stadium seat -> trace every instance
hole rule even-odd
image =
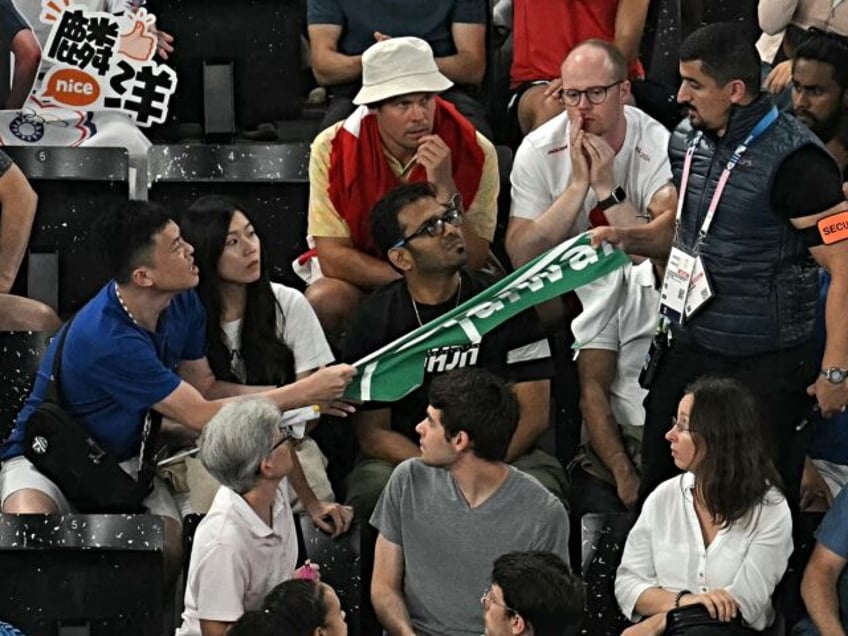
[[[163,623],[162,611],[163,603],[162,576],[163,527],[161,518],[150,515],[19,515],[1,514],[0,522],[0,615],[30,636],[159,636]]]
[[[4,440],[11,431],[18,413],[23,406],[31,390],[41,358],[50,341],[50,334],[39,332],[0,332],[0,440]]]
[[[148,156],[149,174],[149,199],[163,205],[176,213],[186,209],[199,195],[214,194],[229,196],[245,206],[263,240],[264,250],[271,260],[273,280],[303,289],[303,281],[294,274],[291,268],[291,261],[306,250],[306,215],[308,196],[308,163],[309,143],[302,142],[270,145],[156,145],[151,148]]]
[[[614,593],[614,584],[616,571],[621,559],[626,538],[635,520],[633,514],[591,513],[583,516],[581,520],[581,565],[582,575],[586,588],[586,612],[583,625],[584,632],[593,636],[618,636],[629,623],[619,609]]]
[[[58,312],[63,318],[72,313],[93,296],[108,278],[103,269],[102,259],[91,241],[91,229],[95,220],[102,212],[118,208],[129,200],[130,192],[127,150],[118,148],[36,147],[10,147],[3,148],[26,175],[39,197],[38,209],[29,245],[30,253],[57,254]],[[26,263],[19,274],[19,278],[28,276]],[[51,280],[43,271],[38,275],[44,280]]]
[[[360,568],[360,528],[358,523],[354,523],[349,532],[335,539],[318,529],[307,514],[303,514],[298,517],[307,557],[310,561],[319,565],[321,580],[334,588],[340,600],[342,608],[345,612],[350,636],[359,636],[360,632],[361,575]]]

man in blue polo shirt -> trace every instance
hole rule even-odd
[[[844,572],[848,557],[848,492],[844,488],[835,500],[833,506],[827,514],[816,532],[817,543],[808,562],[801,585],[802,596],[809,616],[796,626],[792,633],[799,636],[844,635],[848,626],[848,584]]]
[[[164,209],[146,202],[133,201],[119,213],[102,216],[97,228],[103,239],[106,265],[113,278],[76,314],[67,331],[61,363],[61,400],[68,413],[80,419],[91,436],[133,476],[138,470],[144,418],[150,408],[191,429],[200,430],[232,397],[208,401],[207,395],[259,394],[271,400],[282,410],[340,397],[355,370],[342,364],[322,370],[318,383],[265,389],[218,382],[205,356],[205,314],[194,289],[199,279],[192,246],[183,240],[178,226]],[[23,455],[24,432],[31,413],[44,399],[58,339],[49,347],[39,369],[33,390],[10,436],[0,451],[0,504],[4,513],[54,513],[74,510],[59,486],[40,473]],[[179,565],[180,546],[179,513],[164,485],[157,480],[144,503],[149,512],[165,517],[165,564]]]

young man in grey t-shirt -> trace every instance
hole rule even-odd
[[[376,507],[370,523],[379,531],[370,597],[379,620],[390,635],[477,636],[484,628],[479,602],[480,595],[488,586],[492,560],[507,552],[527,550],[548,550],[568,561],[568,518],[562,503],[535,480],[502,462],[518,421],[518,404],[513,390],[498,377],[481,369],[468,367],[438,377],[432,382],[426,417],[416,428],[420,437],[421,457],[402,462],[395,470]]]

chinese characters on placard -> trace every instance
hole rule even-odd
[[[129,113],[140,127],[163,122],[167,114],[169,99],[176,89],[177,79],[174,69],[153,60],[157,45],[154,16],[141,7],[132,13],[120,15],[93,11],[73,4],[71,0],[45,0],[41,16],[42,21],[53,24],[43,56],[51,66],[36,97],[45,102],[76,108],[117,110]]]

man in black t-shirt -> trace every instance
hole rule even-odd
[[[792,99],[792,113],[815,134],[826,146],[836,160],[845,179],[848,162],[848,114],[845,109],[848,104],[848,41],[832,34],[817,33],[809,35],[798,47],[792,61],[791,95]]]
[[[478,346],[434,348],[427,353],[424,385],[395,403],[365,403],[352,419],[363,457],[348,478],[348,501],[362,518],[367,519],[394,467],[405,459],[419,455],[418,436],[413,428],[425,417],[430,377],[456,367],[481,366],[513,382],[521,409],[521,417],[507,454],[507,461],[537,478],[556,495],[563,497],[564,474],[557,460],[534,447],[549,422],[549,379],[554,371],[549,348],[535,313],[529,309],[484,335]],[[486,288],[491,283],[483,275],[463,269],[467,258],[461,227],[462,213],[456,196],[452,202],[439,202],[431,185],[419,183],[400,186],[384,197],[372,211],[372,231],[375,242],[393,266],[403,274],[403,279],[386,285],[362,303],[345,335],[342,359],[353,362],[447,312]]]
[[[848,192],[848,185],[845,181],[848,170],[848,114],[845,109],[848,104],[848,41],[833,33],[810,32],[797,48],[793,57],[791,83],[792,113],[824,143],[839,166],[843,180],[843,192]],[[826,420],[815,417],[811,426],[813,430],[801,483],[801,505],[804,510],[827,510],[841,487],[844,478],[832,479],[843,471],[848,463],[848,432],[842,422],[848,423],[848,416],[839,414]],[[829,276],[823,275],[821,279],[819,315],[824,318],[825,300],[829,283]],[[819,333],[817,338],[824,339],[824,333]]]

